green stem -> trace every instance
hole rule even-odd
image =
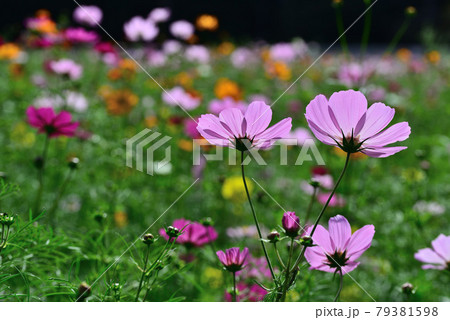
[[[391,54],[404,34],[407,30],[409,26],[411,21],[411,17],[409,16],[408,15],[399,29],[396,33],[391,41],[388,46],[384,54],[387,55],[387,54]]]
[[[290,268],[293,252],[294,242],[294,238],[291,238],[290,248],[289,253],[288,262],[286,267],[286,271],[283,291],[282,290],[282,295],[280,301],[284,302],[286,297],[286,294],[290,284],[290,280],[289,276],[290,272]]]
[[[267,252],[263,239],[258,221],[253,205],[251,199],[248,189],[245,177],[244,164],[244,151],[242,151],[241,154],[241,164],[242,176],[245,189],[248,200],[248,201],[250,205],[254,220],[258,233],[259,238],[264,252],[265,257],[273,279],[275,282],[275,275],[273,270],[272,265]]]
[[[343,276],[342,271],[343,270],[339,269],[340,280],[340,284],[336,295],[334,299],[334,302],[337,302],[338,299],[342,290],[343,286]]]
[[[147,245],[147,248],[145,257],[144,262],[144,266],[142,270],[142,273],[138,288],[135,300],[136,303],[138,301],[139,297],[142,287],[143,282],[146,274],[146,270],[148,262],[150,250],[150,245]]]
[[[283,269],[285,268],[285,266],[283,262],[277,247],[276,243],[274,241],[274,247],[278,260],[280,264]]]
[[[38,211],[40,210],[41,202],[44,186],[44,174],[48,150],[49,140],[49,135],[46,135],[45,141],[44,143],[44,147],[41,158],[42,158],[42,166],[43,167],[39,168],[38,174],[38,178],[39,184],[38,191],[36,197],[34,206],[33,215],[36,216]]]
[[[347,154],[344,167],[335,185],[326,202],[318,216],[312,229],[310,235],[312,237],[320,221],[320,220],[328,206],[344,175],[348,166],[350,158],[351,153],[347,153]],[[302,250],[293,267],[292,271],[296,269],[301,262],[302,259],[306,250],[306,246],[303,246]]]
[[[370,34],[372,15],[372,9],[369,9],[366,13],[364,17],[364,26],[361,43],[361,50],[360,55],[361,61],[362,61],[366,53]],[[366,4],[366,10],[370,7],[371,3],[371,0],[367,0],[363,2],[367,3]]]
[[[55,213],[58,207],[60,201],[71,178],[72,174],[74,170],[70,168],[69,171],[60,188],[53,204],[48,214],[49,220],[53,228],[56,224],[55,217]]]
[[[236,273],[234,272],[232,272],[233,278],[233,296],[232,301],[235,302],[237,301],[237,297],[236,282]]]
[[[343,18],[342,14],[341,5],[337,5],[336,8],[336,18],[337,26],[340,38],[340,43],[344,54],[348,55],[349,51],[346,37],[344,33],[344,27]]]
[[[318,188],[319,187],[314,187],[313,194],[312,193],[311,197],[307,210],[305,218],[305,225],[308,222],[312,209],[314,202],[315,199],[317,194]]]

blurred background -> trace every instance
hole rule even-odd
[[[179,0],[154,1],[140,0],[107,0],[87,1],[79,0],[80,5],[96,5],[102,8],[104,15],[102,25],[114,38],[123,39],[122,25],[131,17],[138,15],[145,16],[155,7],[167,6],[171,8],[173,20],[184,19],[192,22],[200,15],[206,13],[217,16],[220,22],[219,37],[210,38],[210,42],[217,42],[230,39],[240,42],[260,40],[271,42],[287,41],[295,37],[301,37],[307,41],[316,41],[320,43],[331,43],[337,38],[335,13],[331,0],[261,0],[257,1],[245,0],[212,1],[208,0],[187,1]],[[450,0],[397,0],[393,1],[379,0],[373,7],[373,16],[370,40],[372,44],[388,43],[402,24],[405,7],[414,6],[419,13],[402,38],[402,44],[419,43],[432,36],[434,42],[446,43],[450,38]],[[77,5],[73,0],[56,1],[52,0],[19,0],[13,10],[0,10],[0,32],[6,40],[13,41],[18,37],[25,18],[31,16],[39,9],[49,9],[54,20],[61,24],[69,24],[72,12]],[[342,0],[346,3],[342,8],[344,25],[348,27],[365,9],[364,0]],[[350,43],[360,41],[363,21],[361,19],[359,28],[354,28],[348,32],[347,37]]]

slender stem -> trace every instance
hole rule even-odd
[[[404,34],[407,30],[410,24],[411,20],[412,20],[410,16],[407,16],[403,23],[399,29],[396,33],[391,41],[388,46],[384,54],[391,54]]]
[[[232,301],[235,302],[237,301],[237,297],[236,282],[236,273],[234,272],[232,272],[233,278],[233,290]]]
[[[48,214],[51,226],[52,225],[53,227],[56,223],[55,218],[55,212],[58,207],[60,201],[71,178],[73,170],[72,168],[69,168],[69,172],[63,182],[60,188],[53,204]]]
[[[340,284],[336,295],[334,299],[334,302],[337,302],[338,299],[342,290],[343,286],[343,274],[341,269],[339,268],[340,282]]]
[[[283,268],[284,270],[285,266],[280,255],[279,251],[275,242],[272,244],[274,244],[274,248],[279,262],[282,268]]]
[[[41,158],[42,162],[42,166],[43,167],[39,168],[38,174],[38,178],[39,184],[38,191],[36,197],[34,206],[33,215],[37,215],[37,213],[40,209],[41,202],[44,186],[44,174],[48,150],[49,140],[49,135],[46,135],[44,146]]]
[[[336,7],[336,18],[337,26],[340,38],[340,43],[343,51],[346,56],[349,52],[348,46],[345,34],[344,33],[344,26],[342,12],[341,7],[342,6],[338,5]]]
[[[252,202],[250,196],[247,185],[245,177],[244,164],[244,151],[242,151],[241,154],[241,162],[242,176],[245,189],[248,200],[248,201],[250,205],[254,220],[258,233],[259,238],[264,252],[265,257],[273,279],[275,282],[275,275],[273,270],[272,265],[267,252],[263,239],[258,221]]]
[[[305,225],[308,222],[312,209],[314,202],[315,199],[317,194],[318,188],[319,187],[314,187],[313,194],[312,192],[311,198],[306,212],[305,221]]]
[[[286,270],[283,292],[280,300],[283,302],[285,301],[287,291],[289,287],[290,283],[290,278],[289,278],[291,262],[293,253],[294,242],[294,238],[291,238],[290,247],[289,253],[288,262],[286,266]]]
[[[351,153],[347,153],[346,159],[345,162],[344,167],[335,185],[326,202],[318,216],[312,229],[310,235],[312,237],[320,221],[320,220],[329,204],[343,177],[345,173],[349,163]],[[302,259],[306,250],[306,249],[305,245],[302,249],[300,254],[296,261],[292,270],[292,271],[296,269],[301,262]]]
[[[146,274],[146,270],[148,262],[150,250],[150,245],[147,245],[146,256],[145,254],[144,265],[141,277],[138,288],[135,300],[137,303],[141,291],[143,282]]]
[[[372,9],[369,9],[366,13],[364,17],[364,26],[361,43],[360,57],[362,62],[366,52],[370,34],[372,15]],[[366,10],[371,4],[371,0],[368,0],[364,1],[366,4]]]

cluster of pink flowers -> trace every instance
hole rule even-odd
[[[176,106],[180,105],[187,110],[192,110],[198,107],[201,102],[201,98],[197,96],[191,94],[181,87],[177,86],[169,90],[164,91],[162,95],[162,100],[167,104],[171,106]]]
[[[65,39],[71,43],[75,44],[88,43],[92,43],[96,42],[100,39],[99,38],[98,34],[94,31],[89,31],[83,28],[79,27],[75,28],[70,28],[66,29],[64,33]]]
[[[51,61],[49,62],[48,66],[51,71],[57,74],[66,76],[72,80],[76,80],[80,78],[82,74],[83,70],[83,67],[72,60],[70,59],[59,59],[61,60]]]

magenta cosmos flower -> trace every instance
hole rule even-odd
[[[305,257],[312,269],[333,273],[341,270],[343,274],[347,273],[355,269],[360,264],[356,260],[370,247],[375,231],[374,225],[367,225],[356,231],[352,234],[350,225],[346,218],[338,214],[337,216],[330,218],[328,225],[329,231],[322,226],[318,225],[312,237],[315,246],[306,248]],[[310,234],[313,227],[308,227],[305,234]]]
[[[66,111],[62,111],[58,114],[55,114],[53,108],[49,107],[35,108],[31,105],[26,112],[28,119],[29,124],[34,127],[37,128],[39,133],[45,133],[51,138],[62,136],[66,136],[70,137],[74,135],[77,128],[78,128],[79,124],[78,122],[72,122],[70,113]]]
[[[217,251],[216,253],[220,261],[228,271],[232,272],[236,272],[242,270],[246,261],[249,252],[248,248],[243,248],[242,253],[238,247],[234,247],[226,250],[225,252],[221,251]]]
[[[221,146],[226,146],[237,149],[240,151],[245,151],[253,147],[261,149],[266,149],[273,145],[276,140],[286,138],[289,133],[292,126],[291,122],[291,118],[286,118],[277,123],[269,128],[268,127],[272,118],[272,112],[271,107],[260,101],[255,101],[249,105],[245,113],[238,108],[232,108],[221,111],[218,117],[212,114],[203,115],[199,118],[197,129],[204,138],[211,144]]]
[[[76,28],[69,28],[65,30],[64,35],[67,41],[74,44],[88,43],[92,43],[97,41],[99,38],[96,32],[94,31],[89,31],[80,27]]]
[[[432,241],[432,248],[427,248],[421,249],[414,255],[415,259],[425,263],[422,267],[424,269],[437,269],[442,270],[446,269],[450,270],[450,236],[445,236],[444,234],[440,234],[436,239]]]
[[[391,121],[396,111],[382,103],[374,103],[368,110],[367,105],[367,100],[361,92],[349,90],[334,93],[328,101],[324,95],[317,95],[307,106],[305,116],[311,129],[316,137],[325,144],[337,146],[348,153],[361,152],[371,157],[381,158],[389,156],[407,148],[403,146],[391,147],[386,147],[386,145],[399,141],[403,141],[409,137],[411,129],[407,122],[403,122],[395,124],[387,129],[383,130]]]
[[[218,235],[214,228],[211,226],[205,226],[197,222],[192,222],[188,220],[182,219],[178,219],[173,222],[172,226],[183,233],[177,238],[176,243],[182,244],[188,247],[200,247],[217,239]],[[166,233],[165,229],[160,229],[159,234],[167,240],[170,238]]]

